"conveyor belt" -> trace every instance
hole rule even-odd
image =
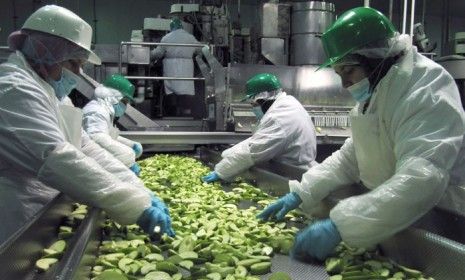
[[[241,176],[251,181],[253,181],[254,185],[258,186],[263,190],[268,193],[275,196],[280,196],[288,192],[287,178],[281,176],[272,171],[272,170],[276,171],[277,169],[286,170],[292,174],[293,178],[298,179],[305,170],[300,168],[274,162],[269,164],[264,164],[259,167],[255,167]],[[276,254],[272,260],[272,272],[282,271],[287,273],[294,279],[305,279],[324,280],[329,278],[324,266],[322,263],[306,263],[295,260],[286,255]],[[201,160],[207,165],[212,166],[221,159],[220,153],[202,147],[199,151]],[[268,274],[261,277],[262,280],[266,280],[272,274]]]
[[[326,272],[324,265],[316,263],[312,264],[302,262],[292,259],[288,256],[278,254],[273,257],[272,262],[272,273],[280,271],[285,272],[290,275],[292,279],[319,280],[325,280],[329,278],[328,274]],[[267,280],[271,273],[261,277],[262,280]]]
[[[2,265],[0,272],[0,279],[88,279],[90,270],[96,257],[96,250],[100,242],[100,227],[103,216],[99,209],[90,209],[89,213],[77,230],[73,238],[68,241],[68,247],[58,264],[54,265],[47,273],[37,274],[34,268],[35,261],[40,257],[42,249],[50,244],[56,237],[56,230],[60,224],[61,218],[71,211],[71,202],[63,196],[59,196],[42,210],[36,218],[7,243],[0,246],[0,261]],[[456,234],[464,231],[465,219],[460,216],[453,216],[435,208],[435,212],[430,213],[413,226],[381,244],[382,251],[385,255],[402,264],[422,271],[438,280],[453,280],[464,279],[465,271],[465,247],[463,243],[464,237]],[[297,261],[283,255],[275,255],[273,259],[272,272],[282,271],[288,273],[294,279],[310,279],[314,280],[329,279],[323,265],[319,263],[305,263]],[[287,192],[287,179],[267,169],[269,165],[252,168],[247,174],[248,178],[255,181],[256,185],[277,195]],[[340,193],[331,197],[325,202],[333,206],[340,198],[354,193]],[[290,174],[290,178],[299,177],[302,170],[294,169]],[[453,221],[446,230],[439,220]],[[264,280],[269,279],[267,275],[260,278]],[[455,240],[447,239],[443,234]],[[459,229],[454,232],[453,228]],[[205,158],[205,150],[203,156]]]
[[[379,245],[384,255],[403,265],[417,269],[422,271],[438,280],[454,280],[465,279],[465,235],[465,217],[436,208],[434,208],[421,219],[411,227],[397,234]],[[289,192],[288,182],[285,178],[299,180],[304,170],[300,168],[285,165],[273,162],[253,167],[241,176],[253,181],[256,186],[274,195],[281,195]],[[349,188],[344,188],[331,194],[324,202],[325,206],[330,209],[341,199],[366,192],[362,186],[355,185]],[[212,166],[221,159],[220,152],[203,148],[199,150],[201,160]],[[308,267],[305,273],[294,279],[326,279],[311,273],[318,273],[318,269],[313,271]],[[293,261],[287,262],[284,256],[283,264],[293,263]],[[276,168],[280,169],[280,176],[276,175]]]

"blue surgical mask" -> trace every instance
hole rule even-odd
[[[264,115],[263,111],[261,107],[261,106],[254,106],[252,109],[253,112],[259,121]]]
[[[360,81],[354,84],[347,88],[347,89],[351,94],[354,99],[359,102],[363,102],[369,99],[372,94],[370,90],[370,84],[368,78],[365,78]]]
[[[55,92],[56,97],[61,101],[64,97],[68,96],[75,87],[76,87],[77,83],[73,76],[74,76],[72,72],[67,69],[63,68],[61,78],[57,81],[51,79],[47,82],[51,85]]]
[[[119,117],[123,116],[126,110],[126,108],[127,106],[123,103],[120,102],[118,103],[114,105],[113,105],[115,113],[115,117]]]

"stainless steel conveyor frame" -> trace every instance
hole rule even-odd
[[[102,211],[98,209],[90,209],[88,214],[82,222],[73,237],[68,242],[67,248],[61,260],[48,271],[40,274],[36,273],[34,269],[35,260],[40,257],[41,250],[50,244],[56,236],[56,232],[62,217],[71,212],[71,201],[61,194],[50,203],[28,224],[6,243],[0,246],[0,262],[2,266],[0,273],[0,279],[87,279],[96,256],[101,234],[100,227],[103,216]],[[411,227],[379,245],[385,255],[406,266],[418,269],[438,280],[462,279],[465,274],[465,217],[447,212],[436,207]],[[300,179],[305,170],[300,168],[271,161],[254,167],[242,175],[247,180],[251,180],[256,186],[273,195],[278,196],[288,192],[288,179]],[[316,263],[307,264],[292,260],[282,255],[277,255],[273,260],[273,269],[290,273],[294,279],[329,279],[322,264]],[[363,193],[363,188],[359,186],[354,186],[332,194],[324,202],[330,208],[346,196]],[[220,152],[205,148],[200,148],[197,155],[202,161],[210,165],[215,164],[220,158]]]

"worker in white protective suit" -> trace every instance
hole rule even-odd
[[[194,74],[193,54],[202,52],[200,47],[168,46],[160,45],[151,52],[151,59],[156,61],[163,58],[163,74],[165,77],[188,78],[192,78]],[[193,110],[197,110],[199,106],[195,106],[194,102],[195,89],[193,80],[165,80],[164,83],[165,94],[163,107],[168,114],[177,115],[191,115]],[[199,44],[195,37],[183,29],[182,22],[177,18],[173,18],[170,24],[171,32],[166,35],[161,39],[160,43],[193,44]]]
[[[364,194],[343,199],[330,211],[329,218],[310,225],[296,236],[293,252],[295,257],[313,257],[322,260],[331,254],[342,239],[349,246],[367,248],[388,238],[411,225],[443,199],[450,197],[450,192],[458,202],[457,193],[464,193],[465,169],[465,116],[455,82],[445,69],[431,60],[418,53],[407,35],[399,35],[392,24],[383,14],[371,8],[362,7],[350,10],[342,15],[321,37],[328,60],[323,66],[331,65],[357,103],[350,113],[352,135],[339,150],[303,175],[302,181],[289,181],[290,193],[269,206],[258,216],[263,219],[281,218],[289,211],[299,206],[308,213],[333,190],[361,182],[369,191]],[[455,205],[463,210],[464,199]]]
[[[231,180],[237,175],[258,163],[273,159],[277,161],[305,168],[309,168],[316,165],[316,133],[311,118],[300,102],[292,96],[288,95],[283,91],[280,83],[276,76],[268,73],[263,73],[254,76],[246,82],[246,100],[252,100],[253,111],[259,121],[258,128],[251,137],[226,150],[222,154],[223,159],[217,164],[212,172],[202,178],[203,182],[213,182],[220,179]]]
[[[77,201],[103,209],[117,222],[123,224],[137,223],[145,232],[152,233],[155,227],[159,226],[163,232],[173,235],[168,209],[160,200],[146,189],[138,178],[121,163],[91,140],[82,129],[82,112],[78,109],[64,104],[68,95],[76,85],[76,75],[85,60],[95,64],[100,64],[100,59],[90,50],[92,29],[85,21],[67,9],[52,4],[40,8],[27,19],[21,30],[12,33],[8,39],[9,46],[15,52],[9,57],[7,62],[0,65],[0,214],[0,242],[5,241],[29,221],[61,191]]]
[[[119,74],[113,74],[95,89],[93,99],[83,107],[83,125],[84,129],[94,141],[113,155],[138,176],[141,170],[138,163],[134,160],[142,155],[142,144],[119,135],[119,130],[113,124],[114,119],[123,116],[126,110],[127,103],[133,100],[134,90],[134,85],[128,80]]]

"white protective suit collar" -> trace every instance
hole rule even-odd
[[[375,102],[378,97],[377,93],[379,88],[392,88],[397,92],[403,92],[407,90],[408,83],[405,81],[408,81],[412,75],[413,71],[414,56],[417,52],[417,49],[409,43],[405,50],[406,52],[403,56],[399,58],[399,61],[392,66],[386,74],[380,81],[375,88],[372,96],[370,100],[368,105],[367,112],[371,112],[374,108],[373,107],[378,102]],[[363,109],[365,103],[361,103],[353,109],[359,111]],[[389,98],[388,94],[385,94],[383,98]],[[392,86],[387,86],[389,84]]]
[[[286,92],[282,91],[276,95],[276,98],[275,98],[273,103],[264,115],[262,119],[261,117],[260,123],[264,120],[267,115],[267,114],[271,109],[272,111],[273,106],[275,106],[277,100],[286,96],[287,94]]]

